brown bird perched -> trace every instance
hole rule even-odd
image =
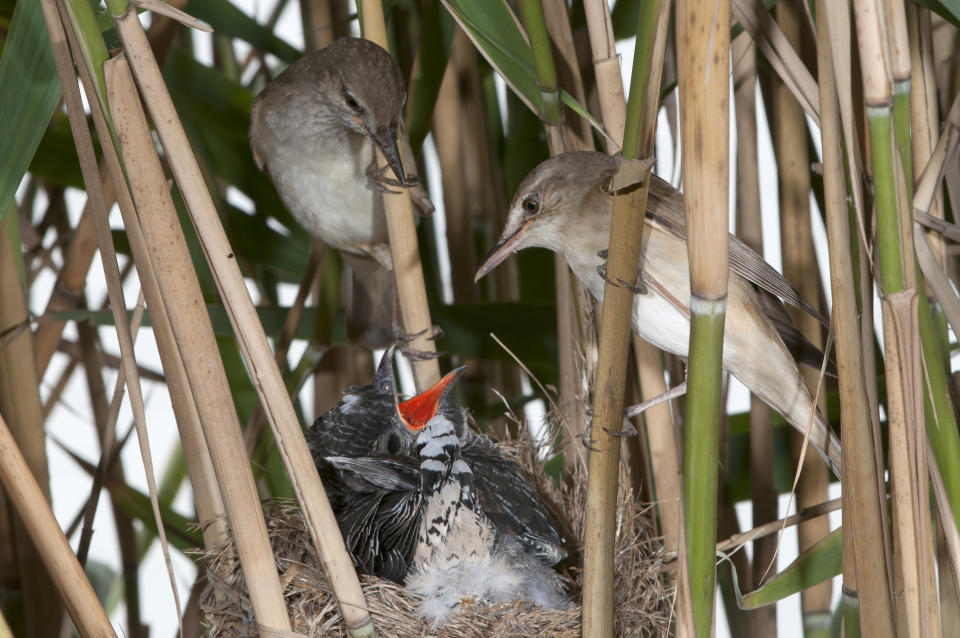
[[[422,213],[433,210],[423,188],[404,169],[401,149],[411,157],[401,115],[406,96],[403,78],[397,65],[386,51],[368,40],[344,37],[322,50],[304,56],[271,81],[255,99],[252,107],[250,137],[255,162],[269,175],[289,212],[311,235],[337,250],[352,272],[354,284],[347,305],[348,335],[372,348],[385,347],[394,341],[395,288],[381,191],[393,185],[408,187]],[[376,153],[379,148],[400,182],[389,181],[377,172]]]
[[[778,297],[826,322],[781,275],[742,242],[729,237],[730,267],[722,365],[803,434],[810,424],[810,440],[839,477],[841,446],[816,406],[799,372],[797,361],[819,368],[823,355],[795,329]],[[528,247],[543,247],[563,255],[572,270],[597,300],[602,300],[604,287],[603,259],[609,240],[613,201],[608,185],[624,160],[593,151],[560,154],[540,164],[521,183],[512,201],[501,238],[484,259],[476,275],[477,281],[513,253]],[[632,321],[633,331],[663,350],[681,356],[688,356],[690,289],[683,196],[665,182],[653,176],[647,206],[641,267],[643,291],[635,296]]]

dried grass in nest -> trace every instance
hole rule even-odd
[[[526,637],[551,638],[579,638],[581,631],[581,606],[566,610],[552,610],[517,601],[487,605],[470,605],[450,616],[440,627],[432,627],[416,614],[419,597],[395,583],[370,576],[360,576],[364,594],[379,637],[404,638],[441,635],[456,638]],[[625,489],[621,489],[615,567],[616,631],[619,636],[667,636],[672,596],[667,590],[662,572],[662,554],[659,541],[653,534],[650,508],[635,502]],[[289,501],[272,501],[265,504],[267,523],[294,631],[313,638],[319,636],[346,636],[340,613],[296,504]],[[207,564],[208,583],[201,597],[207,637],[256,636],[250,603],[233,543],[202,552]],[[582,472],[576,472],[574,487],[556,489],[542,471],[531,444],[513,444],[511,448],[528,473],[528,478],[571,531],[578,547],[582,547],[586,491]],[[566,572],[571,599],[580,600],[581,572],[577,566]]]

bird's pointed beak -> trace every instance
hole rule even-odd
[[[441,399],[447,391],[465,371],[466,366],[462,366],[450,372],[428,389],[406,401],[398,404],[398,411],[403,422],[411,429],[417,431],[421,430],[436,413]]]
[[[382,356],[375,375],[375,383],[381,387],[387,384],[393,387],[394,376],[393,369],[393,357],[395,349],[395,343],[387,348]]]
[[[487,254],[482,261],[475,276],[475,283],[506,259],[511,253],[516,252],[516,246],[522,236],[530,226],[533,220],[528,220],[509,236],[500,240]]]
[[[377,133],[371,133],[371,137],[393,171],[401,186],[407,186],[407,177],[403,165],[399,145],[398,131],[396,127],[390,127],[384,131]]]

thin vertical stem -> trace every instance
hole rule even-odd
[[[436,346],[431,334],[432,326],[417,239],[412,203],[409,192],[401,188],[397,194],[383,193],[384,206],[399,301],[404,328],[407,333],[420,335],[410,343],[410,347],[429,353],[436,353]],[[388,50],[388,44],[382,6],[380,0],[360,0],[361,24],[364,37]],[[439,363],[435,357],[412,361],[415,383],[418,390],[425,390],[440,378]],[[378,168],[383,169],[387,164],[384,155],[377,153]],[[413,159],[403,157],[404,166]]]
[[[728,276],[728,239],[729,139],[729,39],[730,1],[684,0],[677,4],[677,24],[682,152],[685,161],[684,180],[687,209],[687,246],[690,263],[691,303],[688,382],[684,461],[684,516],[687,565],[696,635],[709,636],[712,627],[716,577],[715,558],[717,507],[717,473],[719,453],[719,421],[721,413],[721,368]]]

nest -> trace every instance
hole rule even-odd
[[[581,634],[580,588],[582,559],[575,557],[564,573],[571,599],[579,603],[566,610],[543,609],[528,602],[514,601],[504,603],[463,605],[437,628],[417,616],[419,596],[392,582],[371,576],[361,576],[362,589],[379,637],[402,638],[443,635],[458,638],[525,637],[552,638],[578,638]],[[621,489],[615,559],[616,634],[622,636],[667,636],[672,596],[664,582],[661,545],[653,533],[651,508],[635,502],[631,494]],[[336,601],[319,561],[297,504],[289,501],[271,501],[264,504],[267,526],[294,631],[310,638],[321,636],[347,636]],[[206,561],[208,582],[200,601],[207,637],[258,636],[242,572],[232,543],[200,552]],[[566,523],[577,548],[582,548],[586,491],[584,480],[572,480],[573,486],[556,489],[545,476],[530,445],[512,445],[530,479],[562,524]]]

